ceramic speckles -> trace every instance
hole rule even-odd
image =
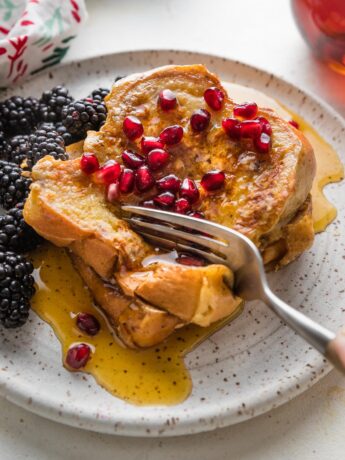
[[[95,383],[92,377],[82,374],[71,374],[62,367],[60,346],[51,329],[33,314],[28,324],[19,331],[0,331],[0,391],[5,397],[21,406],[48,418],[78,427],[102,432],[146,436],[165,436],[200,432],[239,422],[269,410],[287,401],[308,388],[329,371],[330,367],[321,356],[285,326],[263,304],[248,303],[243,314],[231,324],[217,333],[185,358],[195,386],[191,395],[183,404],[169,407],[135,407],[112,396]],[[254,87],[276,98],[307,120],[337,151],[345,159],[345,125],[343,120],[325,104],[286,82],[263,71],[226,59],[196,53],[167,51],[145,51],[111,55],[68,65],[36,78],[12,90],[13,93],[36,96],[56,84],[65,83],[76,97],[84,96],[97,86],[109,86],[116,76],[129,74],[166,64],[203,63],[224,80]],[[344,204],[345,182],[328,186],[326,194],[338,209],[338,217],[326,231],[318,235],[312,248],[295,262],[277,273],[268,276],[274,290],[286,301],[297,307],[330,329],[337,330],[345,321],[345,236],[344,232],[345,212]]]

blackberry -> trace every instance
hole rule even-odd
[[[6,137],[4,132],[2,128],[3,128],[3,126],[0,119],[0,158],[6,158],[7,147],[8,145]]]
[[[23,161],[27,158],[30,148],[29,135],[25,135],[17,135],[7,140],[7,144],[4,150],[5,157],[8,161],[18,164],[16,165],[21,165]]]
[[[90,96],[93,100],[101,101],[101,103],[108,94],[109,94],[110,90],[106,88],[100,88],[93,90]]]
[[[40,100],[39,111],[39,116],[41,121],[47,122],[51,122],[55,123],[61,120],[61,116],[62,108],[67,105],[74,100],[69,93],[68,89],[61,85],[55,87],[50,90],[43,93]]]
[[[9,161],[0,160],[0,204],[6,209],[10,209],[19,203],[25,201],[26,198],[29,192],[29,187],[31,183],[31,179],[26,177],[22,176],[22,171],[20,167],[14,163],[8,162]]]
[[[65,146],[63,138],[52,128],[51,124],[42,124],[34,133],[29,136],[30,148],[28,155],[28,166],[31,167],[36,163],[42,158],[47,155],[51,155],[56,159],[67,160],[68,156],[65,152]]]
[[[41,243],[42,239],[25,221],[23,217],[23,211],[24,203],[20,203],[16,207],[11,209],[7,214],[0,216],[0,251],[11,250],[21,252],[26,252],[31,250]]]
[[[65,145],[66,146],[67,146],[75,142],[76,140],[68,131],[66,127],[61,123],[63,122],[59,122],[55,124],[55,129],[59,135],[63,138]]]
[[[90,99],[84,99],[82,100],[74,101],[64,108],[62,112],[62,121],[68,132],[74,136],[78,140],[85,138],[88,130],[98,130],[104,122],[106,118],[106,109],[104,103],[98,101],[94,101]]]
[[[5,134],[9,136],[17,134],[29,134],[37,124],[38,107],[39,105],[38,100],[34,98],[25,98],[18,96],[14,96],[0,103],[0,119],[2,120]]]
[[[19,327],[26,323],[29,315],[30,305],[30,300],[35,292],[34,283],[34,279],[32,275],[33,267],[31,263],[23,256],[10,251],[0,251],[0,323],[6,328],[14,328]]]

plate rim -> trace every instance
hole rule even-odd
[[[0,394],[6,399],[23,408],[51,420],[75,427],[87,429],[97,432],[130,436],[143,436],[147,437],[168,436],[176,436],[197,433],[207,431],[237,423],[253,418],[282,405],[304,392],[330,372],[332,366],[320,360],[320,364],[310,383],[312,372],[308,368],[298,382],[298,388],[288,385],[278,398],[272,396],[261,399],[260,403],[255,402],[255,416],[245,413],[235,418],[233,413],[227,413],[226,408],[217,407],[218,411],[211,413],[210,409],[218,404],[207,405],[204,410],[208,413],[203,413],[202,409],[193,413],[172,427],[164,424],[164,429],[161,421],[158,417],[143,421],[133,415],[131,421],[127,420],[124,424],[120,422],[114,425],[114,421],[110,424],[108,420],[99,420],[95,423],[96,418],[89,413],[77,415],[73,412],[73,408],[64,407],[62,414],[58,407],[50,406],[43,400],[32,400],[18,388],[12,388],[2,383],[0,378]],[[245,62],[220,55],[191,50],[160,48],[148,48],[115,52],[111,52],[96,56],[73,60],[64,63],[56,68],[56,70],[88,61],[104,59],[121,55],[154,53],[165,54],[171,53],[184,55],[188,54],[208,58],[213,58],[235,66],[240,65],[252,72],[258,71],[263,75],[277,80],[299,92],[315,102],[331,116],[345,129],[345,118],[325,101],[314,93],[298,86],[281,76]],[[35,76],[7,89],[11,91],[34,80]],[[48,70],[39,75],[48,74]]]

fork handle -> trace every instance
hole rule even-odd
[[[325,355],[330,362],[340,371],[344,372],[345,366],[345,328],[339,331],[334,339],[330,341],[327,347]]]
[[[263,291],[262,300],[289,326],[322,354],[339,370],[345,374],[345,330],[341,331],[336,335],[299,311],[287,304],[274,294],[266,284]]]

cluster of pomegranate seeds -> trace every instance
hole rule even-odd
[[[225,175],[223,171],[217,170],[213,170],[208,172],[202,177],[201,182],[201,186],[207,191],[214,191],[218,190],[224,186],[225,180]]]
[[[94,178],[95,182],[100,183],[107,185],[116,182],[119,177],[120,177],[121,171],[121,165],[117,162],[114,160],[109,160],[100,168],[94,174]]]
[[[173,109],[176,108],[177,104],[177,100],[176,96],[172,91],[168,89],[164,89],[159,93],[158,102],[160,106],[163,111],[168,111]]]
[[[192,130],[196,132],[200,132],[205,130],[208,126],[210,122],[211,116],[209,112],[207,110],[203,109],[199,109],[195,111],[194,111],[190,119],[190,122]]]
[[[204,93],[204,99],[208,106],[213,110],[218,111],[222,109],[223,103],[225,96],[223,91],[216,87],[211,87],[207,89],[206,89]]]
[[[293,126],[294,128],[299,129],[299,123],[296,121],[292,119],[289,121],[289,124]]]
[[[149,190],[154,186],[155,182],[154,176],[152,174],[148,166],[141,166],[141,167],[137,169],[135,176],[135,185],[139,192],[145,192]]]
[[[170,157],[169,153],[165,150],[161,149],[155,149],[150,151],[147,157],[147,163],[149,167],[152,171],[157,171],[161,170],[166,166],[169,161]]]
[[[99,169],[99,162],[97,158],[94,154],[88,153],[84,153],[81,158],[80,163],[81,169],[85,174],[89,175],[95,172]]]
[[[66,362],[69,367],[73,369],[79,369],[85,366],[90,358],[91,354],[91,350],[90,346],[84,343],[80,343],[80,344],[72,346],[68,351],[66,357]]]
[[[135,178],[135,174],[133,170],[128,168],[125,168],[122,172],[120,177],[119,186],[119,191],[124,194],[128,194],[132,192],[134,190]]]
[[[94,315],[87,313],[78,313],[77,317],[76,318],[76,323],[79,329],[87,334],[91,336],[96,336],[100,329],[100,324],[98,320]]]
[[[125,165],[126,166],[133,169],[137,169],[139,167],[144,165],[145,163],[145,158],[138,154],[129,150],[125,150],[122,154],[122,160]]]
[[[170,155],[166,147],[178,144],[182,140],[184,133],[182,126],[178,125],[168,126],[160,133],[159,137],[145,136],[143,126],[140,120],[134,116],[127,116],[123,122],[123,132],[130,141],[140,140],[140,153],[127,149],[122,152],[122,166],[116,160],[109,160],[101,168],[94,154],[84,154],[81,163],[82,170],[87,174],[92,174],[95,182],[106,186],[106,196],[108,201],[115,204],[122,196],[133,192],[140,193],[147,192],[155,187],[158,191],[157,195],[143,202],[142,206],[171,209],[176,212],[191,215],[202,218],[203,214],[191,209],[200,199],[200,193],[196,182],[192,179],[187,177],[182,180],[174,174],[169,174],[156,180],[154,173],[163,170],[170,161]],[[205,191],[212,192],[220,189],[224,185],[225,177],[223,171],[215,170],[205,174],[201,181],[201,185]],[[200,132],[204,130],[210,125],[211,113],[205,109],[199,109],[194,111],[190,119],[190,124],[193,131]],[[204,94],[204,98],[209,107],[216,111],[222,108],[225,96],[220,89],[213,87],[207,89]],[[177,105],[177,99],[174,93],[168,89],[164,89],[159,93],[158,103],[163,111],[173,110]],[[225,128],[229,119],[222,122]],[[241,123],[234,119],[237,124]]]
[[[224,131],[232,140],[249,139],[253,140],[256,150],[260,153],[268,153],[271,147],[271,142],[272,128],[268,120],[264,117],[260,116],[255,118],[258,112],[257,104],[253,102],[235,106],[233,111],[235,116],[240,117],[240,119],[230,117],[222,120],[222,126]]]
[[[199,266],[199,267],[207,265],[207,262],[202,258],[193,254],[179,254],[179,256],[174,260],[179,263],[183,265],[190,266]]]
[[[173,174],[169,174],[169,175],[163,177],[156,182],[157,188],[162,191],[169,191],[173,193],[177,193],[179,190],[181,185],[181,181],[177,176]]]
[[[200,194],[200,193],[196,184],[195,181],[189,178],[185,178],[182,183],[180,189],[180,197],[185,198],[189,201],[190,205],[195,203],[199,200]]]
[[[137,117],[133,116],[128,116],[124,119],[123,124],[123,131],[127,138],[132,141],[137,139],[141,137],[142,136],[144,131],[143,126],[141,122]]]
[[[141,150],[143,154],[148,154],[151,150],[156,149],[162,149],[164,148],[164,144],[160,139],[155,137],[143,136],[141,140]]]
[[[246,102],[246,103],[239,105],[235,105],[233,112],[236,117],[238,117],[246,119],[251,119],[255,118],[258,112],[258,107],[256,103],[254,102]]]
[[[183,129],[181,126],[177,125],[173,125],[166,128],[162,131],[159,137],[162,142],[167,145],[173,145],[177,144],[182,140],[183,134]]]

